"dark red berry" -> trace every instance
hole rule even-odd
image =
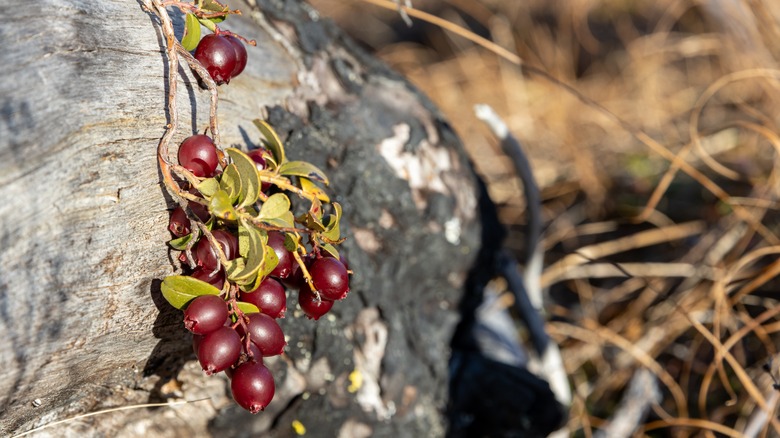
[[[209,375],[225,370],[232,365],[239,359],[242,349],[241,337],[232,327],[222,326],[216,330],[205,335],[198,346],[198,358],[203,370]]]
[[[225,321],[229,316],[227,304],[223,299],[215,295],[203,295],[192,300],[184,311],[184,324],[187,329],[195,334],[204,335],[214,331],[223,326]]]
[[[251,354],[247,353],[246,344],[242,339],[242,353],[238,361],[232,366],[226,369],[225,372],[228,377],[232,379],[233,373],[236,368],[242,364],[246,362],[255,361],[262,363],[262,354],[258,348],[254,343],[250,342],[249,345],[249,350]]]
[[[275,391],[275,387],[273,378],[270,371],[260,362],[246,362],[238,367],[233,373],[231,381],[231,390],[234,400],[245,409],[254,414],[263,410],[272,401]]]
[[[224,37],[230,42],[234,49],[236,58],[236,64],[231,74],[231,78],[238,76],[244,69],[246,65],[247,61],[247,52],[245,47],[243,43],[237,37],[230,35]]]
[[[331,301],[323,299],[318,300],[315,294],[305,282],[301,286],[299,291],[298,300],[299,306],[308,319],[318,320],[322,316],[330,311],[335,301]]]
[[[250,341],[256,345],[264,357],[277,355],[281,354],[286,344],[283,333],[281,328],[275,319],[263,313],[253,313],[248,316],[247,328],[245,333],[241,325],[239,328],[244,336],[249,335]]]
[[[169,223],[169,229],[172,234],[177,237],[181,237],[190,234],[191,231],[190,226],[190,222],[186,215],[185,211],[180,207],[178,207],[171,212]]]
[[[195,251],[199,265],[209,272],[215,271],[217,265],[218,257],[207,238],[203,235],[198,243]],[[215,240],[219,243],[228,261],[234,259],[238,256],[238,240],[233,234],[225,230],[217,230],[212,232]]]
[[[339,260],[329,257],[323,257],[314,262],[310,270],[314,287],[321,293],[323,298],[330,300],[337,300],[345,298],[349,290],[349,276],[346,268]]]
[[[223,288],[225,280],[224,272],[221,270],[215,271],[217,272],[207,270],[201,267],[197,267],[190,275],[190,276],[206,282],[212,285],[221,290]]]
[[[256,166],[258,170],[264,170],[266,167],[266,161],[263,156],[264,148],[259,148],[261,149],[256,149],[249,151],[247,155],[254,161]]]
[[[293,289],[298,289],[302,283],[304,279],[303,275],[297,260],[293,257],[291,264],[291,272],[289,276],[281,280],[281,281],[285,287]],[[306,261],[306,256],[304,256],[304,263],[308,263]]]
[[[196,359],[198,356],[198,351],[200,344],[205,336],[193,334],[192,341],[192,345],[193,351],[196,356]]]
[[[216,169],[218,164],[218,158],[216,148],[212,140],[207,135],[194,135],[184,140],[181,144],[178,153],[178,160],[181,165],[198,177],[211,177]]]
[[[283,286],[275,279],[268,277],[254,290],[250,292],[241,292],[240,301],[247,302],[255,305],[265,314],[273,318],[283,318],[286,310],[286,296]]]
[[[206,69],[214,81],[219,85],[224,83],[228,83],[236,66],[237,61],[236,56],[236,50],[231,42],[223,36],[214,34],[210,34],[201,39],[195,51],[195,57]]]
[[[273,248],[279,260],[277,265],[269,275],[282,279],[287,278],[290,274],[292,270],[292,261],[294,258],[291,252],[284,246],[284,235],[278,232],[268,232],[268,240],[267,244]]]

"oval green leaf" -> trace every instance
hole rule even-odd
[[[200,22],[196,16],[188,12],[185,16],[185,26],[184,35],[181,42],[182,46],[188,51],[192,51],[195,50],[200,40],[201,34]]]
[[[214,178],[208,178],[201,181],[195,188],[204,196],[209,198],[215,194],[220,187],[219,182]]]
[[[309,179],[301,176],[299,179],[300,187],[304,192],[316,197],[318,199],[323,202],[329,203],[330,199],[326,193]]]
[[[237,304],[238,309],[242,311],[244,314],[259,313],[262,311],[259,308],[253,304],[245,302],[238,301]]]
[[[339,224],[342,213],[342,210],[340,204],[334,202],[333,206],[335,210],[335,214],[329,215],[324,223],[326,228],[322,235],[327,239],[333,242],[339,241],[340,237],[340,229]]]
[[[234,163],[227,166],[227,167],[220,177],[220,188],[227,193],[231,203],[235,204],[239,199],[241,192],[241,179],[237,168]]]
[[[280,217],[289,211],[291,204],[289,199],[284,193],[276,193],[268,198],[262,205],[258,217],[263,220],[267,219]]]
[[[267,148],[270,150],[277,164],[282,165],[286,160],[284,147],[278,135],[270,125],[264,121],[259,119],[256,119],[252,121],[264,137]]]
[[[223,190],[218,190],[210,200],[208,207],[211,214],[222,219],[233,221],[237,219],[237,214],[233,206],[227,193]]]
[[[220,290],[208,283],[189,276],[177,275],[165,277],[161,285],[161,290],[164,297],[172,306],[178,309],[184,309],[191,300],[199,296],[206,295],[220,295]]]
[[[304,161],[289,161],[281,164],[278,170],[281,175],[305,177],[306,178],[319,181],[327,185],[329,184],[328,179],[324,172],[312,164]]]
[[[187,246],[192,239],[193,234],[191,232],[190,234],[177,238],[170,240],[168,243],[173,249],[181,251],[185,250]]]
[[[256,165],[252,159],[240,150],[233,148],[229,148],[225,150],[232,160],[237,172],[240,183],[240,191],[238,208],[254,204],[257,200],[259,195],[261,182],[260,182]]]

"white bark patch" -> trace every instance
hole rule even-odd
[[[410,127],[406,124],[399,124],[394,127],[394,136],[383,140],[377,147],[378,151],[394,171],[397,177],[407,181],[412,191],[413,199],[418,210],[424,210],[427,205],[426,192],[438,192],[449,196],[453,195],[442,178],[444,174],[453,170],[453,160],[450,151],[442,147],[437,147],[427,140],[420,141],[416,154],[403,150],[410,138]]]
[[[385,353],[388,339],[388,329],[385,323],[381,321],[377,308],[366,308],[359,313],[354,324],[347,329],[346,334],[352,340],[364,338],[364,342],[353,350],[355,369],[352,373],[360,373],[360,385],[357,389],[356,399],[358,403],[365,412],[374,412],[379,420],[388,420],[395,412],[394,407],[383,400],[379,383],[381,367],[381,363]]]

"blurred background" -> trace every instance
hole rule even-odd
[[[560,347],[573,397],[565,432],[587,437],[615,431],[617,421],[630,419],[629,436],[780,436],[777,411],[776,369],[764,370],[780,342],[778,199],[779,111],[780,1],[760,0],[413,0],[414,7],[498,44],[521,59],[521,66],[440,27],[415,18],[410,28],[388,0],[310,0],[322,16],[333,19],[365,47],[408,78],[437,104],[461,137],[510,231],[509,247],[521,253],[525,220],[521,184],[492,134],[474,115],[475,103],[492,105],[526,149],[543,194],[545,227],[545,309],[549,332]],[[648,370],[651,378],[629,392],[629,381],[637,382],[638,370]],[[631,402],[649,411],[631,421]]]

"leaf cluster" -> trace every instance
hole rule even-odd
[[[225,229],[237,236],[239,257],[227,261],[218,245],[212,245],[216,253],[223,255],[220,259],[226,278],[226,291],[234,285],[242,291],[253,291],[278,265],[278,258],[273,248],[268,245],[268,233],[275,231],[285,234],[285,246],[289,251],[304,255],[311,251],[318,253],[323,250],[339,258],[336,246],[342,241],[339,224],[343,210],[338,203],[333,203],[320,185],[328,185],[329,181],[324,172],[309,162],[288,160],[282,143],[277,133],[265,121],[255,120],[254,124],[260,130],[265,166],[260,166],[248,155],[237,148],[229,148],[225,151],[229,161],[221,173],[212,178],[198,178],[194,187],[199,194],[198,202],[206,206],[212,217],[200,227],[194,227],[191,234],[171,240],[169,245],[176,250],[186,250],[194,246],[194,240],[208,238],[204,234],[213,229]],[[206,294],[218,294],[222,291],[205,282],[186,276],[170,276],[163,283],[163,296],[175,307],[181,309],[196,296]],[[290,196],[308,206],[303,214],[294,217],[295,208]]]

